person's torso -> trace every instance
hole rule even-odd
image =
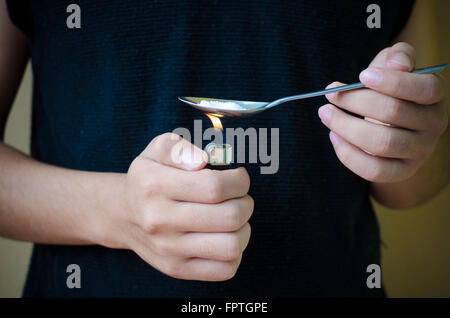
[[[177,96],[200,96],[262,101],[269,101],[285,96],[321,89],[333,81],[354,82],[376,53],[388,45],[405,21],[411,6],[380,0],[382,29],[369,29],[366,24],[368,1],[155,1],[76,1],[81,9],[81,29],[66,27],[67,6],[74,1],[13,1],[9,2],[12,18],[28,35],[34,76],[32,156],[44,162],[78,170],[126,172],[131,162],[155,136],[179,127],[193,129],[194,119],[202,119],[204,128],[211,127],[210,122],[202,113],[179,102]],[[252,236],[236,276],[227,282],[215,283],[182,281],[171,278],[152,268],[132,252],[97,247],[35,246],[25,295],[66,296],[139,296],[162,297],[168,296],[215,297],[238,296],[313,296],[380,295],[380,291],[366,288],[366,265],[379,262],[379,237],[377,225],[368,197],[367,183],[344,167],[338,160],[328,139],[328,129],[322,125],[316,110],[327,101],[322,97],[288,103],[253,117],[224,120],[225,127],[279,128],[279,168],[276,174],[260,174],[260,164],[244,164],[251,176],[250,194],[255,198],[255,210],[251,220]],[[68,289],[66,285],[66,266],[73,263],[80,265],[82,272],[82,289]]]

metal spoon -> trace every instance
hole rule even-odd
[[[358,83],[350,84],[324,90],[281,98],[271,102],[263,102],[245,101],[198,97],[178,97],[179,100],[188,104],[204,112],[208,113],[217,114],[225,116],[236,117],[253,115],[286,102],[296,100],[319,96],[335,92],[351,90],[366,87],[360,82]],[[437,73],[445,69],[449,64],[443,64],[415,70],[412,73],[421,74],[428,74]],[[222,103],[233,103],[235,107],[226,107],[226,104],[222,107],[219,106]]]

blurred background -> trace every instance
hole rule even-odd
[[[382,250],[382,277],[389,297],[450,297],[450,184],[432,200],[417,208],[399,211],[390,210],[374,202],[377,216],[380,224],[383,243]],[[450,61],[450,43],[448,39],[450,31],[450,0],[418,0],[416,4],[417,19],[425,23],[412,31],[417,34],[424,34],[425,43],[415,43],[418,66],[432,65]],[[18,242],[0,238],[0,297],[20,297],[24,283],[32,247],[30,243]],[[6,142],[24,152],[29,153],[32,80],[31,70],[28,66],[6,127]],[[445,77],[450,80],[450,71],[446,70]]]

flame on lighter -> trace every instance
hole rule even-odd
[[[208,155],[208,167],[216,169],[226,169],[230,167],[233,158],[233,154],[231,145],[227,144],[218,144],[211,142],[205,147],[205,151]],[[215,129],[222,131],[223,127],[220,120],[220,115],[210,114],[206,114],[210,119]]]

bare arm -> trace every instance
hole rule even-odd
[[[106,191],[113,194],[117,179],[121,176],[116,174],[91,173],[67,170],[43,164],[36,161],[14,149],[2,143],[6,120],[27,62],[27,45],[26,38],[11,22],[7,13],[5,1],[0,1],[0,145],[0,235],[15,239],[45,243],[68,244],[87,244],[96,241],[94,237],[99,224],[101,211],[106,210],[113,204],[110,199],[106,199]]]
[[[100,173],[84,172],[64,169],[40,163],[1,143],[0,153],[0,235],[15,239],[40,243],[61,244],[93,244],[99,242],[100,229],[102,222],[106,222],[107,216],[102,214],[117,210],[118,202],[111,199],[122,197],[119,187],[124,174]]]

